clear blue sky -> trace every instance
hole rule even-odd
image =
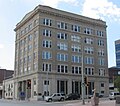
[[[14,29],[17,23],[23,18],[25,14],[34,9],[37,5],[41,4],[46,5],[59,9],[71,12],[82,15],[97,19],[101,19],[105,21],[106,21],[108,28],[107,26],[108,45],[108,65],[109,67],[114,66],[116,65],[115,60],[115,50],[114,41],[120,39],[120,1],[118,0],[0,0],[0,66],[1,68],[10,69],[14,69],[14,55],[15,49],[14,51],[15,38],[15,34]]]

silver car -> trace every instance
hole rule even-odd
[[[65,95],[64,95],[61,93],[55,93],[50,96],[45,96],[44,100],[48,102],[53,101],[63,101],[65,99]]]

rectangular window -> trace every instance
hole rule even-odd
[[[94,75],[94,68],[92,67],[85,67],[85,74],[88,75]]]
[[[59,50],[63,50],[67,51],[68,49],[68,45],[65,43],[58,43],[57,46]]]
[[[51,37],[52,33],[51,30],[45,29],[43,29],[43,35],[49,37]]]
[[[78,42],[80,42],[80,37],[77,35],[72,35],[71,37],[71,41]]]
[[[81,74],[81,67],[79,66],[72,66],[72,73],[75,74]]]
[[[81,63],[81,56],[77,55],[73,55],[72,58],[72,62],[77,63]]]
[[[52,64],[50,63],[43,63],[42,68],[43,71],[51,71],[52,69]]]
[[[99,61],[99,65],[104,66],[105,64],[105,59],[103,58],[99,58],[98,61]]]
[[[43,24],[49,26],[53,25],[52,24],[52,20],[48,19],[43,19]]]
[[[101,83],[101,87],[104,87],[104,83]]]
[[[57,60],[60,61],[68,61],[68,55],[66,54],[62,54],[58,53],[57,56]]]
[[[101,76],[105,76],[105,69],[103,68],[99,68],[99,75]]]
[[[98,46],[104,46],[104,40],[98,40]]]
[[[51,59],[52,57],[52,56],[51,52],[47,51],[43,51],[42,54],[42,59]]]
[[[45,80],[44,81],[44,85],[49,85],[49,81]]]
[[[58,28],[63,29],[67,29],[67,23],[62,22],[58,22],[57,24]]]
[[[53,43],[49,40],[43,40],[43,47],[50,48],[51,48],[52,44]]]
[[[98,56],[104,56],[105,54],[105,53],[104,49],[99,49],[98,52]]]
[[[63,73],[67,73],[68,71],[68,66],[66,65],[58,65],[57,68],[58,72]]]
[[[93,39],[91,38],[85,38],[84,42],[87,44],[93,44]]]
[[[67,33],[57,33],[57,37],[58,39],[62,39],[67,40]]]
[[[75,52],[76,52],[80,53],[81,51],[81,47],[79,45],[75,45],[75,44],[71,46],[72,51]]]
[[[104,36],[104,32],[102,31],[97,30],[97,34],[99,37],[103,37]]]
[[[72,31],[79,32],[80,32],[80,26],[76,25],[72,25]]]
[[[92,35],[93,31],[92,29],[88,28],[84,28],[84,33],[90,35]]]
[[[93,54],[94,50],[93,51],[93,47],[85,47],[84,50],[86,54]]]
[[[94,58],[92,57],[85,57],[85,64],[94,64]]]

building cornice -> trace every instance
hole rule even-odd
[[[90,24],[88,23],[95,25],[95,26],[98,25],[103,27],[103,25],[106,29],[107,25],[106,27],[106,22],[103,21],[99,19],[94,19],[87,17],[72,13],[56,9],[46,6],[38,5],[40,6],[38,6],[32,11],[26,14],[21,21],[17,24],[15,29],[13,30],[15,31],[25,24],[27,22],[34,16],[39,12],[42,13],[48,14],[54,16],[61,17],[69,20],[73,20],[79,22],[86,23]]]

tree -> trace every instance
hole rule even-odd
[[[117,88],[120,93],[120,76],[117,76],[114,82],[116,87],[117,87]]]

